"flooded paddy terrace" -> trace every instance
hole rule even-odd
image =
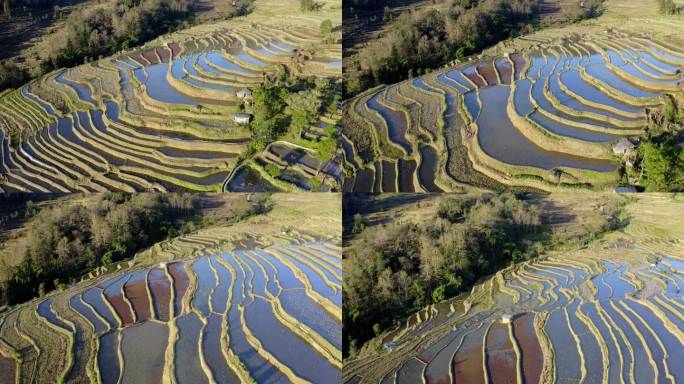
[[[261,83],[264,76],[276,72],[280,66],[292,65],[294,55],[300,47],[320,44],[314,35],[306,39],[284,27],[265,24],[255,33],[237,23],[233,29],[224,28],[200,35],[183,35],[149,48],[128,52],[70,69],[61,70],[36,80],[18,90],[0,95],[1,164],[0,171],[7,176],[2,191],[41,192],[175,190],[220,191],[228,188],[230,178],[238,175],[235,169],[252,136],[247,126],[233,121],[234,115],[239,112],[239,92]],[[341,183],[337,163],[319,167],[324,184],[332,188]],[[302,71],[318,76],[333,76],[337,70],[328,70],[323,66],[303,62]],[[287,180],[280,180],[267,188],[295,190],[300,187]],[[325,56],[331,52],[322,47],[318,54]],[[252,168],[261,167],[254,162]]]
[[[379,87],[352,100],[351,116],[377,130],[370,146],[356,147],[354,142],[345,142],[345,152],[358,154],[348,166],[359,171],[346,180],[344,184],[355,191],[394,191],[407,192],[412,190],[434,192],[457,189],[466,184],[480,184],[483,176],[492,180],[493,185],[501,184],[539,189],[585,188],[604,189],[616,184],[619,158],[613,154],[612,145],[623,138],[640,136],[646,126],[647,109],[661,106],[663,94],[684,91],[684,50],[642,38],[608,34],[600,36],[574,36],[537,45],[522,52],[513,52],[501,57],[466,63],[397,84]],[[383,169],[395,168],[400,161],[413,161],[418,165],[405,171],[379,173],[369,164],[360,163],[371,149],[375,154],[372,158],[383,163]],[[482,175],[476,178],[463,174],[468,167],[460,166],[465,162],[472,164],[472,171]],[[365,182],[375,172],[376,185]]]
[[[260,247],[258,241],[249,246],[244,241],[230,252],[205,250],[194,258],[177,260],[106,276],[80,284],[64,293],[59,293],[16,308],[0,317],[0,339],[3,345],[0,369],[14,377],[16,369],[19,382],[47,379],[49,371],[68,382],[89,380],[105,383],[161,383],[170,378],[180,383],[236,383],[254,380],[260,383],[291,382],[340,382],[341,371],[341,250],[333,243],[303,239],[293,243]],[[50,359],[45,372],[34,371],[35,359]]]
[[[344,383],[413,382],[435,383],[584,382],[590,383],[615,382],[659,382],[676,383],[684,380],[684,368],[679,364],[684,355],[684,250],[679,235],[681,218],[674,218],[675,206],[662,204],[668,197],[653,195],[629,211],[638,212],[624,231],[582,249],[561,251],[509,267],[483,280],[470,291],[459,296],[427,307],[402,321],[400,325],[384,332],[362,349],[358,358],[345,363],[343,378]],[[652,217],[645,220],[638,216],[644,212]]]

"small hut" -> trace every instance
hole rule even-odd
[[[234,121],[239,124],[249,124],[252,118],[252,115],[248,113],[237,113],[234,117]]]
[[[628,138],[623,138],[618,141],[612,145],[612,149],[614,154],[619,155],[624,155],[624,154],[632,151],[638,147],[633,141]]]
[[[561,169],[555,168],[553,168],[548,171],[548,175],[549,179],[550,180],[555,183],[560,183],[563,172]]]
[[[239,90],[236,93],[237,98],[242,99],[251,99],[252,97],[252,90],[249,88],[243,88]]]

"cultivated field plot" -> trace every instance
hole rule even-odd
[[[216,228],[157,246],[150,252],[163,255],[170,260],[144,268],[136,268],[87,280],[64,292],[19,306],[0,316],[0,371],[5,378],[15,377],[18,383],[51,382],[58,378],[66,382],[138,383],[171,382],[187,383],[292,382],[339,382],[341,365],[341,250],[338,238],[318,239],[294,232],[281,234],[277,244],[266,246],[258,236],[231,240],[225,229]],[[189,249],[198,257],[176,260],[175,256],[187,254],[182,249]]]
[[[403,324],[380,335],[362,350],[358,359],[345,363],[342,380],[346,383],[428,383],[465,382],[469,383],[546,382],[568,383],[573,382],[681,382],[684,378],[684,368],[680,363],[684,357],[684,246],[681,241],[682,232],[681,203],[666,195],[648,195],[629,205],[630,223],[622,230],[579,250],[561,252],[505,269],[476,285],[471,292],[426,308],[408,318]]]
[[[449,191],[472,185],[489,188],[508,186],[546,190],[557,190],[583,188],[604,189],[615,186],[619,181],[618,168],[621,162],[628,162],[630,151],[647,126],[648,110],[661,107],[667,94],[680,99],[684,88],[684,49],[676,43],[644,34],[629,34],[610,29],[588,33],[578,30],[542,39],[520,38],[505,45],[493,55],[397,84],[372,89],[348,102],[343,132],[347,171],[343,191],[378,192]]]
[[[341,183],[340,168],[337,159],[322,161],[316,158],[316,143],[328,126],[335,126],[338,116],[324,115],[298,143],[276,142],[245,162],[240,158],[250,142],[251,132],[241,119],[239,104],[251,96],[251,88],[279,71],[335,79],[341,75],[341,47],[322,43],[317,18],[259,19],[258,24],[249,17],[220,23],[200,26],[160,38],[142,48],[66,70],[59,70],[34,81],[19,89],[0,94],[1,188],[3,192],[18,191],[40,192],[174,190],[218,191],[309,190],[307,181],[315,175],[323,184],[322,190],[338,189]],[[263,169],[270,163],[281,169],[280,176],[272,177]]]

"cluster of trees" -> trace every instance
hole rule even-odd
[[[191,4],[189,0],[119,0],[103,7],[95,7],[84,10],[78,10],[69,15],[66,26],[52,52],[48,53],[42,64],[43,71],[48,72],[56,68],[78,65],[118,51],[139,45],[162,34],[186,27],[192,22]]]
[[[335,86],[330,80],[322,78],[315,79],[301,79],[288,85],[281,82],[266,82],[253,88],[253,102],[251,107],[254,118],[250,124],[252,139],[244,156],[249,157],[266,147],[270,143],[279,139],[285,139],[315,149],[315,153],[322,166],[333,157],[337,149],[338,143],[337,139],[338,133],[336,126],[330,126],[325,129],[323,136],[319,136],[317,141],[311,142],[303,139],[303,134],[324,114],[333,115],[338,110],[341,97]],[[323,182],[317,177],[313,177],[308,180],[308,187],[314,191],[319,190]],[[281,177],[281,170],[271,164],[264,169],[273,177]]]
[[[52,9],[56,11],[61,9],[61,7],[73,5],[79,2],[79,0],[2,0],[2,14],[11,18],[16,14],[13,10],[29,11],[29,13],[36,10],[40,11]]]
[[[307,12],[319,10],[321,8],[322,4],[317,2],[314,0],[300,0],[300,9],[303,11]]]
[[[684,191],[684,147],[673,138],[669,138],[661,142],[648,141],[640,145],[639,154],[644,172],[644,178],[640,181],[647,191],[660,192],[666,191],[671,192],[679,192]]]
[[[29,222],[30,233],[22,239],[15,251],[23,255],[23,261],[10,275],[11,279],[0,282],[0,305],[23,302],[69,282],[83,275],[86,271],[130,257],[138,251],[159,241],[188,232],[202,224],[202,217],[197,196],[188,194],[138,194],[132,195],[107,193],[97,199],[95,203],[86,205],[78,203],[48,207],[37,212],[34,208],[31,213],[32,217]],[[28,204],[27,210],[35,206]]]
[[[355,247],[345,261],[343,317],[345,332],[344,355],[354,355],[358,347],[397,320],[429,304],[439,302],[467,289],[480,278],[495,271],[506,264],[535,256],[541,247],[534,241],[543,237],[539,209],[511,194],[444,197],[434,218],[423,223],[390,224],[382,227],[370,227],[365,230],[359,216],[355,218],[354,231],[361,231],[361,246]]]
[[[646,133],[642,138],[642,143],[639,148],[636,158],[637,167],[625,175],[641,179],[639,183],[648,191],[656,191],[679,192],[684,191],[684,147],[682,143],[684,139],[684,116],[671,96],[664,97],[665,105],[662,111],[652,111],[649,117],[649,127]]]
[[[582,1],[572,1],[563,3],[562,8],[563,16],[570,22],[576,22],[585,19],[599,16],[602,12],[602,6],[603,0],[586,0]]]
[[[405,12],[393,22],[390,29],[382,39],[382,44],[373,44],[360,51],[358,67],[347,75],[346,93],[352,95],[382,83],[393,83],[415,75],[419,75],[430,69],[455,59],[461,59],[501,40],[515,36],[531,28],[530,24],[535,14],[536,2],[532,0],[452,0],[449,7],[445,10],[429,9]]]
[[[70,0],[3,0],[2,5],[1,14],[11,19],[17,12],[12,11],[19,9],[23,11],[28,10],[29,14],[34,10],[59,9],[60,5],[68,4]],[[0,61],[0,92],[6,89],[17,88],[30,80],[31,76],[27,70],[16,64],[15,61],[9,59],[4,61]],[[40,16],[33,17],[44,17],[41,13]]]
[[[675,0],[658,0],[658,4],[659,10],[661,14],[670,15],[672,15],[677,14],[681,12],[681,7],[680,9],[674,1]]]
[[[232,3],[233,7],[231,12],[225,17],[229,18],[246,15],[252,12],[254,8],[253,0],[234,0]]]
[[[318,120],[319,116],[325,113],[332,114],[337,111],[340,98],[335,86],[330,80],[321,78],[319,79],[305,79],[289,85],[281,82],[266,82],[253,88],[253,98],[252,111],[254,118],[249,126],[252,132],[252,141],[250,145],[250,152],[255,152],[262,149],[271,142],[283,137],[296,141],[300,139],[303,132]],[[317,145],[318,152],[329,159],[336,149],[337,144],[336,139],[337,131],[332,127],[326,131],[326,135]]]
[[[342,34],[340,30],[335,30],[332,23],[331,19],[327,19],[320,23],[320,30],[323,42],[327,44],[337,44],[341,42],[341,38]]]
[[[4,61],[0,63],[0,92],[6,89],[13,88],[17,88],[24,84],[30,77],[28,73],[25,69],[21,68],[14,63],[10,61]]]
[[[441,197],[435,216],[419,222],[391,222],[367,227],[360,210],[368,209],[361,206],[344,208],[354,218],[344,230],[357,234],[354,244],[344,256],[344,278],[343,324],[345,329],[343,351],[345,357],[354,356],[367,341],[407,316],[430,304],[439,302],[467,291],[480,279],[510,264],[533,258],[555,247],[572,245],[580,246],[608,231],[624,225],[623,204],[607,204],[587,216],[582,226],[587,232],[573,230],[571,234],[563,230],[553,231],[543,223],[543,216],[539,206],[525,195],[502,193]]]
[[[31,76],[38,76],[58,68],[74,66],[100,58],[122,50],[140,45],[163,34],[186,28],[195,23],[191,0],[112,0],[103,5],[79,9],[68,15],[64,29],[51,37],[50,50],[41,54],[41,66],[30,73],[8,62],[0,64],[0,91],[7,88],[15,88],[30,80]],[[3,0],[3,13],[10,16],[15,8],[29,9],[44,8],[53,9],[53,18],[63,18],[60,6],[73,3],[69,0]],[[235,0],[229,17],[244,15],[252,10],[253,0]]]

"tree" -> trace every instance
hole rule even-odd
[[[291,132],[294,137],[300,137],[302,131],[310,125],[317,116],[318,111],[321,105],[321,101],[315,92],[311,90],[302,91],[288,95],[285,101],[287,105],[285,112],[291,116]]]
[[[678,146],[669,141],[661,144],[657,144],[650,142],[643,143],[639,151],[642,158],[642,165],[645,175],[645,180],[644,184],[647,191],[674,191],[681,190],[684,186],[684,148]]]
[[[320,160],[322,165],[328,160],[332,159],[336,152],[338,143],[335,138],[324,138],[319,144],[319,146],[315,156]]]
[[[32,201],[30,199],[27,203],[26,207],[26,211],[25,216],[28,217],[26,218],[35,216],[39,211],[39,210],[38,206]]]
[[[365,228],[365,223],[361,214],[357,213],[353,216],[354,222],[352,230],[352,234],[353,233],[357,234],[362,232]]]
[[[329,19],[327,19],[323,21],[320,26],[320,30],[322,35],[325,36],[329,35],[332,31],[332,21]]]
[[[447,220],[453,223],[458,222],[463,220],[466,210],[470,204],[466,203],[463,199],[457,196],[444,199],[440,202],[437,213],[439,217]]]
[[[393,16],[393,15],[389,6],[385,6],[383,10],[383,20],[384,22],[388,22],[392,20]]]
[[[256,120],[251,123],[250,126],[252,133],[252,139],[256,149],[263,149],[267,145],[277,139],[282,132],[280,120],[274,118],[266,120]]]
[[[310,11],[314,10],[315,6],[315,1],[313,0],[300,0],[300,9],[303,11]]]
[[[192,199],[182,195],[168,194],[147,194],[129,195],[107,193],[88,205],[79,203],[49,206],[41,209],[30,218],[27,224],[27,233],[15,251],[24,260],[16,269],[11,280],[10,304],[27,300],[35,296],[42,289],[47,291],[58,286],[59,282],[68,282],[90,270],[129,257],[139,250],[165,238],[170,234],[192,230],[202,223]],[[37,208],[33,203],[27,203],[27,217]],[[0,300],[0,306],[9,302]]]
[[[253,112],[255,121],[265,121],[271,119],[281,112],[285,104],[284,97],[286,90],[279,86],[258,85],[253,90],[253,97],[254,101],[253,106]]]
[[[446,299],[445,290],[445,286],[443,285],[439,285],[431,294],[433,304],[434,303],[438,303]]]

